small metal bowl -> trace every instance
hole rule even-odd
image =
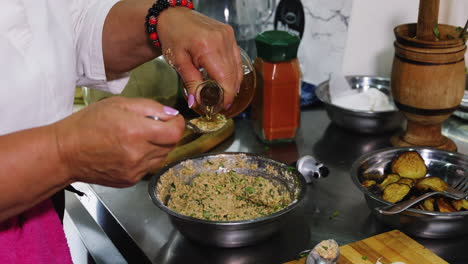
[[[325,106],[326,111],[331,121],[341,127],[357,132],[362,133],[375,134],[393,131],[401,127],[404,120],[403,114],[397,109],[390,111],[378,111],[380,112],[353,110],[344,108],[333,104],[330,95],[329,81],[325,81],[318,85],[315,91],[317,97]],[[361,92],[371,88],[376,88],[386,94],[392,99],[391,95],[390,80],[389,78],[370,76],[345,76],[349,84],[350,84],[349,89],[358,90]]]
[[[364,155],[354,162],[351,169],[351,177],[356,186],[363,192],[368,206],[372,213],[379,220],[410,235],[427,238],[445,238],[461,236],[468,234],[468,211],[463,211],[451,213],[432,212],[411,208],[398,214],[392,215],[384,215],[379,213],[376,208],[392,204],[372,193],[366,188],[361,185],[363,173],[373,172],[377,172],[382,175],[389,173],[391,160],[399,154],[406,151],[418,151],[424,160],[427,167],[428,167],[427,176],[436,176],[441,178],[450,184],[460,179],[460,177],[468,177],[468,156],[462,154],[429,148],[397,147],[392,147],[379,150]]]
[[[166,213],[175,227],[188,239],[204,244],[212,246],[230,248],[252,245],[265,239],[276,233],[284,222],[285,216],[295,209],[305,196],[306,188],[306,184],[304,179],[300,173],[294,170],[290,170],[286,164],[278,162],[262,156],[246,153],[223,153],[219,154],[206,154],[175,162],[166,166],[157,173],[151,176],[149,187],[149,193],[153,203]],[[200,173],[212,172],[214,168],[208,168],[202,164],[208,160],[217,165],[220,158],[223,165],[214,171],[226,171],[235,170],[240,173],[254,177],[261,176],[283,186],[292,196],[293,202],[283,209],[270,215],[252,219],[237,221],[214,221],[196,218],[184,215],[172,210],[165,205],[158,196],[157,189],[159,180],[168,170],[172,170],[176,172],[181,169],[189,163],[194,170],[193,176],[188,177],[188,182]],[[271,166],[277,172],[277,175],[268,174],[264,171],[267,166]],[[238,167],[235,162],[241,160],[246,166]],[[258,168],[254,170],[249,165],[256,164]]]
[[[461,102],[458,108],[454,113],[454,115],[465,120],[468,120],[468,81],[467,82],[467,88],[464,93],[464,97],[463,97]],[[468,79],[468,77],[466,78]]]

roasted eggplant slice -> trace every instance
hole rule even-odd
[[[400,176],[396,174],[388,174],[383,181],[379,185],[381,189],[385,189],[389,184],[397,182],[399,179],[400,181]]]
[[[361,183],[363,187],[367,188],[371,187],[371,186],[376,184],[376,181],[372,180],[365,180]]]
[[[391,183],[384,189],[382,197],[384,200],[392,203],[396,203],[402,200],[409,193],[411,189],[408,185],[404,184],[396,183]]]
[[[380,182],[383,177],[383,175],[378,172],[365,172],[367,173],[363,173],[362,176],[364,179],[369,180],[379,181]]]
[[[415,185],[415,181],[413,179],[407,178],[402,178],[398,180],[397,183],[406,184],[411,188]]]
[[[446,190],[448,188],[448,184],[443,180],[441,178],[435,177],[426,177],[418,181],[415,187],[418,191],[424,192],[429,190],[438,192],[442,192]]]
[[[440,197],[436,199],[436,201],[437,207],[439,212],[456,212],[456,209],[449,203],[447,199],[443,197]]]
[[[423,210],[430,211],[435,211],[435,198],[431,197],[430,197],[426,199],[421,203],[421,204],[423,208]]]
[[[423,159],[417,151],[407,151],[402,153],[392,160],[391,167],[391,171],[397,174],[401,177],[415,179],[423,178],[427,172],[427,168],[425,164]]]
[[[468,210],[468,201],[464,199],[460,199],[462,200],[452,200],[450,201],[451,205],[456,209],[454,210],[461,211]]]

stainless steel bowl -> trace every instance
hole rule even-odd
[[[262,156],[246,153],[223,153],[219,154],[206,154],[169,164],[151,177],[149,185],[149,193],[152,200],[160,209],[167,213],[174,226],[187,238],[194,241],[212,246],[232,248],[254,244],[269,237],[279,230],[285,219],[285,216],[293,210],[301,202],[304,197],[306,189],[306,184],[304,179],[297,171],[288,169],[287,165]],[[223,159],[223,166],[218,168],[217,171],[228,171],[234,169],[240,173],[254,177],[261,176],[268,179],[273,180],[277,183],[283,185],[294,198],[292,203],[285,208],[271,215],[253,219],[238,221],[215,221],[200,219],[184,215],[170,209],[159,199],[156,190],[160,177],[170,169],[176,172],[184,167],[188,161],[192,163],[195,170],[193,174],[188,180],[189,181],[199,173],[211,172],[212,168],[207,168],[202,165],[204,161],[209,160],[215,163],[217,159]],[[280,172],[277,175],[267,174],[264,169],[270,165],[275,171]],[[241,159],[247,166],[238,167],[235,162]],[[258,169],[254,170],[249,166],[256,163]]]
[[[467,84],[467,90],[465,90],[464,95],[460,104],[458,108],[454,113],[454,115],[466,120],[468,120],[468,81]]]
[[[388,111],[378,111],[380,112],[354,110],[348,109],[332,104],[330,93],[329,81],[325,81],[318,85],[315,91],[317,97],[325,106],[326,111],[331,121],[341,127],[355,131],[355,132],[377,134],[396,130],[402,125],[404,118],[400,111],[396,110]],[[345,76],[349,84],[350,84],[349,89],[364,91],[371,88],[376,88],[388,95],[392,101],[390,83],[389,78],[370,76]]]
[[[376,218],[381,221],[408,234],[419,237],[430,238],[445,238],[461,236],[468,234],[468,211],[464,211],[449,213],[431,212],[412,208],[395,215],[384,215],[375,210],[375,208],[388,205],[390,204],[372,193],[360,184],[362,180],[361,175],[368,172],[377,172],[381,175],[388,173],[391,160],[401,152],[414,150],[419,152],[423,158],[428,168],[427,176],[436,176],[442,178],[450,184],[460,179],[460,177],[468,177],[468,156],[462,154],[427,148],[396,147],[382,149],[364,155],[354,162],[351,169],[351,177],[356,186],[363,192],[369,208]]]

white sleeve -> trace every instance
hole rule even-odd
[[[76,54],[76,59],[77,85],[87,86],[103,90],[114,93],[120,93],[128,82],[129,74],[125,74],[118,79],[107,81],[104,64],[102,45],[102,36],[105,19],[110,9],[119,0],[74,0],[71,12],[74,30],[74,38]]]

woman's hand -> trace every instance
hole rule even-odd
[[[181,75],[188,89],[188,93],[194,96],[196,85],[202,81],[202,76],[199,69],[204,68],[212,79],[218,82],[225,90],[224,108],[227,108],[232,102],[239,89],[243,76],[240,53],[232,28],[227,25],[184,7],[170,7],[164,10],[158,17],[157,32],[162,45],[162,50],[154,46],[151,42],[144,26],[144,19],[155,0],[123,0],[116,3],[109,12],[104,25],[103,34],[103,53],[107,77],[111,79],[118,78],[124,73],[158,56],[162,53]],[[188,102],[193,104],[193,98]]]
[[[243,76],[240,53],[232,28],[229,26],[184,7],[175,7],[167,9],[160,14],[157,27],[159,37],[162,44],[163,53],[168,61],[179,73],[182,77],[188,90],[188,99],[189,107],[191,107],[194,101],[193,99],[196,85],[202,81],[202,76],[199,69],[204,68],[210,77],[219,83],[224,89],[225,94],[224,101],[224,107],[228,108],[232,103],[235,95],[238,93]]]
[[[183,119],[176,110],[162,105],[152,100],[146,99],[134,99],[119,97],[112,97],[93,104],[55,124],[55,128],[60,156],[65,163],[73,180],[115,187],[127,187],[136,183],[148,172],[160,167],[166,156],[180,139],[185,128],[185,124]],[[155,121],[144,116],[156,116],[165,121]]]

